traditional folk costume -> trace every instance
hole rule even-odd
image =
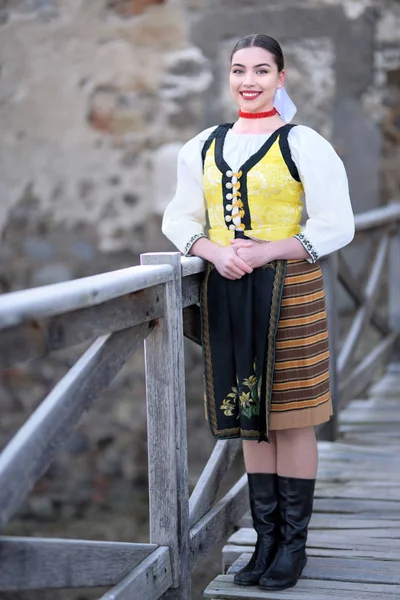
[[[349,197],[347,178],[342,162],[326,140],[309,127],[286,124],[271,134],[237,134],[230,123],[205,130],[184,145],[178,157],[178,181],[176,194],[164,214],[163,233],[186,255],[190,255],[191,246],[203,236],[225,247],[236,237],[250,238],[262,243],[296,237],[308,252],[308,260],[276,260],[234,281],[223,278],[210,263],[207,267],[201,293],[202,333],[207,414],[212,433],[218,439],[238,437],[269,442],[271,430],[313,426],[328,420],[333,412],[329,386],[329,353],[324,291],[319,258],[348,244],[354,236],[354,220]],[[305,563],[305,543],[308,522],[311,515],[314,480],[280,477],[275,474],[249,474],[250,501],[254,525],[258,535],[256,550],[249,564],[234,580],[241,585],[259,584],[267,589],[278,589],[294,585]],[[304,204],[308,219],[302,220]],[[275,556],[270,568],[262,574]]]
[[[246,237],[262,241],[275,241],[295,236],[303,245],[311,257],[307,260],[274,261],[237,280],[231,281],[221,276],[210,264],[207,268],[201,295],[204,364],[207,412],[213,435],[219,439],[236,437],[269,441],[269,430],[311,426],[328,420],[333,412],[329,388],[329,347],[323,284],[319,258],[349,243],[354,233],[354,222],[343,164],[329,143],[309,127],[286,124],[272,134],[236,134],[228,124],[205,130],[186,144],[179,154],[177,193],[164,214],[163,231],[184,254],[189,255],[192,244],[204,235],[219,245],[227,245],[235,237]],[[309,217],[302,228],[303,196]]]

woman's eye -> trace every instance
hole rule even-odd
[[[243,72],[244,71],[239,69],[235,69],[231,72],[234,74],[242,74]]]
[[[263,69],[259,70],[258,69],[257,74],[267,74],[268,72],[267,70]]]

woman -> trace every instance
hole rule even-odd
[[[177,192],[164,215],[163,232],[184,254],[201,257],[208,262],[201,294],[202,330],[207,411],[212,433],[219,439],[241,437],[249,486],[251,512],[257,536],[255,551],[248,565],[234,576],[238,585],[257,585],[266,590],[280,590],[295,585],[306,563],[305,549],[308,524],[311,517],[318,457],[314,426],[329,420],[332,410],[329,382],[329,355],[324,293],[319,258],[348,244],[354,236],[354,222],[344,167],[331,145],[309,127],[288,125],[295,112],[295,107],[283,88],[285,77],[283,54],[278,42],[269,36],[258,34],[244,37],[236,45],[231,55],[230,92],[239,109],[239,118],[235,123],[207,129],[188,142],[179,153]],[[301,220],[304,203],[308,216],[302,228]]]

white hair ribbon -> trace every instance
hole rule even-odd
[[[287,93],[284,87],[280,87],[282,88],[277,89],[274,97],[274,101],[273,105],[277,110],[284,121],[288,123],[292,120],[297,111],[297,108]]]

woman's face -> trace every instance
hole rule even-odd
[[[277,89],[283,85],[285,77],[284,71],[279,73],[274,55],[265,49],[257,47],[250,47],[239,50],[233,55],[230,73],[230,91],[233,99],[241,109],[247,112],[260,112],[272,109],[274,96]]]

